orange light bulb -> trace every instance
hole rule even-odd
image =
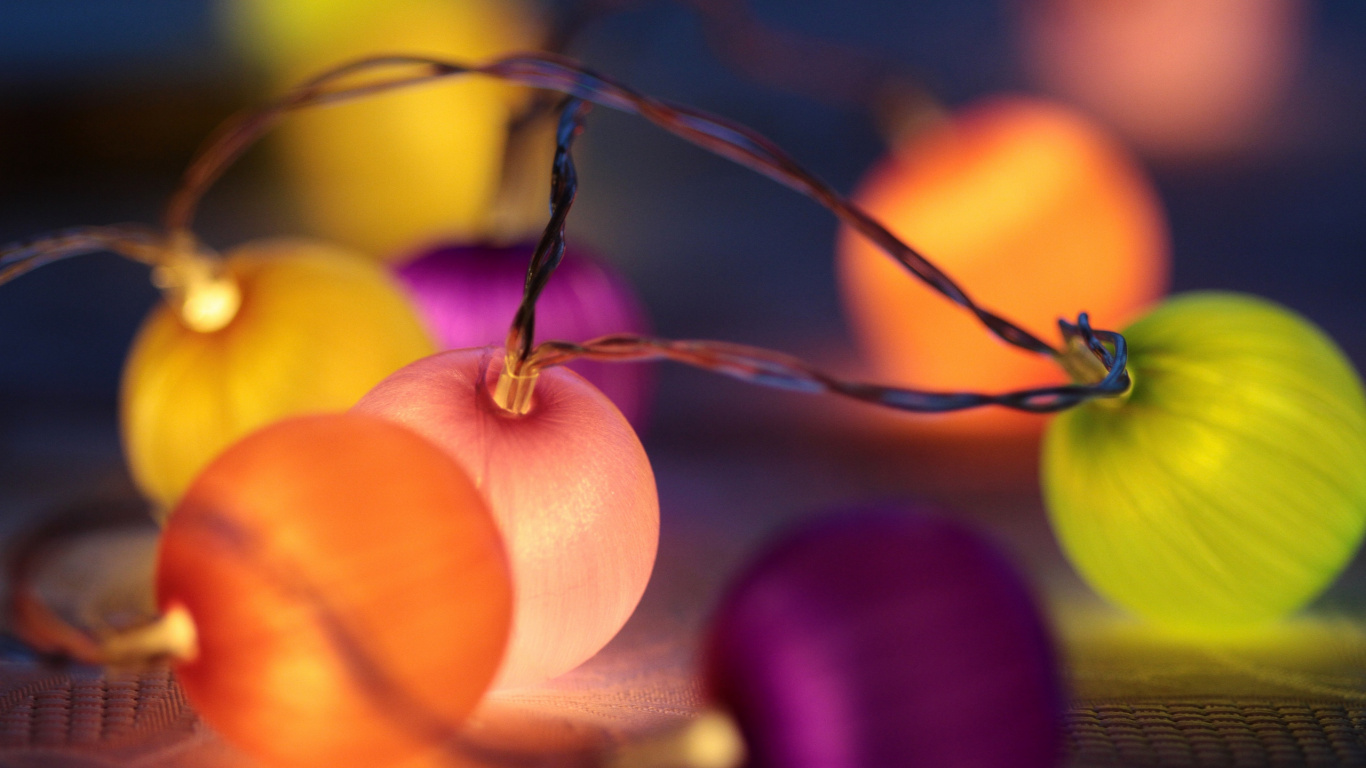
[[[511,585],[501,541],[484,501],[466,474],[439,449],[408,430],[378,418],[348,413],[293,418],[255,432],[222,453],[194,482],[167,523],[159,552],[156,593],[163,612],[187,612],[197,634],[197,655],[176,666],[176,675],[195,710],[222,736],[259,759],[289,768],[390,765],[433,749],[443,730],[454,728],[472,710],[493,677],[504,650],[511,617]]]
[[[340,248],[303,240],[267,240],[248,243],[229,252],[224,265],[226,292],[213,283],[178,307],[167,301],[151,314],[137,334],[124,368],[121,392],[121,428],[126,455],[134,478],[146,494],[168,509],[207,462],[232,442],[253,429],[292,414],[347,409],[384,376],[436,349],[415,311],[393,278],[371,259]],[[186,311],[199,321],[200,330],[186,320]],[[240,299],[240,306],[225,303],[224,296]],[[224,306],[232,309],[226,320],[219,316]]]
[[[1161,296],[1168,280],[1169,250],[1165,220],[1154,188],[1127,153],[1091,121],[1062,106],[1023,97],[996,97],[961,110],[944,122],[912,137],[867,174],[853,199],[965,287],[979,304],[1008,317],[1041,338],[1056,338],[1056,318],[1088,311],[1095,327],[1116,328]],[[1066,380],[1057,366],[1047,359],[1016,350],[993,338],[970,314],[932,291],[863,237],[846,229],[837,243],[838,269],[846,312],[876,375],[888,382],[930,390],[1004,391]],[[991,409],[920,419],[924,427],[960,434],[998,434],[1041,430],[1042,417]]]
[[[652,469],[637,436],[610,400],[578,375],[559,367],[539,372],[529,412],[518,416],[497,405],[491,395],[503,363],[503,351],[486,348],[445,352],[411,364],[386,379],[360,401],[354,410],[390,418],[428,437],[464,466],[485,496],[507,544],[516,596],[512,641],[495,687],[514,687],[538,683],[572,669],[601,649],[625,624],[645,589],[655,559],[659,525],[658,502]]]

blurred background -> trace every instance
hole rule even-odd
[[[1077,0],[754,0],[746,4],[619,0],[581,21],[562,45],[565,53],[646,93],[729,117],[763,132],[838,190],[849,192],[886,153],[897,107],[883,99],[874,110],[836,80],[845,65],[890,71],[919,84],[949,110],[1004,91],[1049,95],[1081,108],[1125,142],[1156,185],[1170,228],[1173,291],[1213,288],[1253,292],[1280,301],[1322,325],[1361,369],[1366,361],[1366,6],[1356,0],[1150,0],[1147,4]],[[76,225],[155,221],[190,157],[220,120],[279,91],[280,68],[224,3],[205,0],[50,0],[0,4],[0,242]],[[928,495],[968,509],[1034,557],[1056,564],[1038,500],[1033,438],[933,439],[892,428],[862,428],[868,410],[750,387],[675,366],[664,366],[646,443],[658,472],[664,519],[661,569],[688,575],[651,588],[646,605],[692,622],[697,599],[727,571],[686,562],[700,548],[729,564],[781,520],[827,505],[885,496]],[[722,339],[778,348],[854,376],[865,370],[841,308],[835,268],[836,220],[816,204],[758,175],[699,150],[633,117],[597,108],[579,145],[580,194],[570,221],[570,239],[618,268],[635,285],[661,337]],[[116,416],[119,369],[140,320],[157,297],[144,267],[105,253],[57,263],[0,288],[0,527],[7,529],[73,496],[132,495],[119,453]],[[216,249],[266,235],[318,233],[286,179],[283,144],[268,142],[247,155],[205,199],[196,231]],[[764,46],[731,45],[710,26],[726,6],[743,8],[785,43],[774,49],[804,63],[797,75],[766,80]],[[567,1],[537,5],[542,30],[561,29],[581,6]]]
[[[731,117],[769,136],[836,189],[847,192],[887,153],[898,104],[884,100],[872,109],[858,76],[886,71],[929,92],[949,111],[998,92],[1049,95],[1079,107],[1125,142],[1155,183],[1170,227],[1173,290],[1217,288],[1252,292],[1284,302],[1323,326],[1361,368],[1366,353],[1366,8],[1353,0],[1211,0],[1207,2],[1088,3],[1071,0],[664,2],[566,2],[528,6],[539,26],[514,41],[559,29],[566,53],[649,94]],[[277,53],[288,46],[242,19],[276,7],[282,28],[310,29],[306,8],[324,4],[53,0],[0,5],[0,240],[8,242],[73,225],[156,221],[185,164],[215,125],[236,111],[262,102],[315,62]],[[837,221],[809,200],[634,118],[595,109],[579,146],[580,194],[570,222],[570,239],[616,267],[635,285],[660,336],[758,343],[807,357],[851,376],[866,373],[841,308],[834,263]],[[866,426],[867,409],[754,388],[676,366],[665,366],[646,441],[659,470],[667,528],[751,508],[755,536],[784,518],[830,503],[884,495],[929,495],[970,507],[1020,510],[1004,517],[1039,525],[1032,436],[947,443]],[[141,318],[157,298],[143,267],[106,253],[55,263],[0,289],[0,525],[12,526],[63,492],[130,493],[118,449],[116,406],[120,365]],[[266,235],[320,234],[287,180],[287,145],[268,141],[247,155],[206,198],[196,227],[216,249]],[[729,39],[715,30],[736,8],[756,31]],[[734,535],[728,547],[740,553],[751,538]],[[361,158],[373,149],[362,144],[343,149]]]
[[[819,0],[547,2],[531,7],[537,32],[508,33],[512,41],[559,30],[563,52],[646,93],[732,118],[770,137],[835,189],[850,193],[918,113],[905,107],[916,91],[843,86],[840,77],[889,72],[927,92],[950,112],[992,94],[1048,95],[1083,110],[1125,144],[1155,184],[1170,234],[1171,288],[1244,290],[1283,302],[1324,327],[1360,369],[1366,366],[1366,7],[1358,0],[921,0]],[[1051,542],[1036,485],[1036,434],[935,435],[862,407],[752,387],[677,366],[663,366],[645,440],[659,481],[663,526],[658,574],[622,642],[658,635],[661,622],[686,636],[731,567],[774,527],[823,507],[886,497],[926,497],[948,502],[1005,539],[1053,594],[1080,590]],[[280,83],[317,64],[271,52],[279,41],[254,31],[225,0],[49,0],[0,3],[0,241],[9,242],[75,225],[157,221],[189,158],[219,121],[280,91]],[[812,201],[629,116],[598,108],[578,146],[580,191],[569,225],[571,245],[589,249],[633,282],[661,337],[722,339],[777,348],[854,377],[869,374],[842,308],[836,272],[837,221]],[[136,499],[120,454],[117,420],[119,369],[141,319],[159,297],[142,265],[105,253],[56,263],[0,287],[0,536],[58,505],[93,498]],[[289,144],[269,141],[246,155],[205,199],[195,231],[215,249],[268,235],[324,234],[289,181]],[[1327,602],[1358,607],[1361,564]],[[717,23],[747,19],[750,37],[717,35]],[[376,146],[326,144],[363,159]],[[1052,311],[1068,317],[1089,307],[1059,306]]]
[[[1257,83],[1222,87],[1272,90],[1214,129],[1184,127],[1188,146],[1106,106],[1058,71],[1067,41],[1037,30],[1047,12],[1079,3],[975,0],[968,2],[754,2],[752,14],[771,28],[836,44],[904,69],[952,107],[1002,90],[1057,94],[1082,105],[1126,136],[1158,183],[1172,227],[1175,290],[1216,287],[1251,291],[1283,301],[1322,324],[1359,363],[1366,354],[1360,302],[1366,223],[1360,213],[1366,193],[1366,10],[1351,0],[1233,3],[1244,17],[1278,5],[1282,33],[1248,32],[1280,61],[1248,64]],[[189,157],[217,122],[271,93],[268,77],[225,29],[222,2],[52,2],[0,6],[0,238],[11,241],[65,226],[155,220]],[[574,242],[586,243],[629,275],[645,299],[661,334],[765,342],[800,351],[816,343],[838,345],[844,336],[831,263],[836,222],[809,202],[755,175],[680,142],[636,119],[599,108],[592,117],[580,151],[582,193],[571,222]],[[836,188],[847,192],[887,148],[867,110],[756,82],[710,45],[699,13],[682,3],[640,1],[583,25],[568,46],[569,54],[648,93],[731,117],[768,135]],[[0,383],[6,403],[25,398],[113,402],[118,367],[135,326],[154,296],[139,267],[96,256],[46,269],[5,288],[0,307]],[[206,241],[222,249],[253,236],[308,232],[281,181],[269,144],[249,155],[207,199],[198,229]],[[1141,60],[1159,64],[1165,50],[1150,43]],[[1129,109],[1161,112],[1157,105],[1140,104]],[[1125,41],[1093,43],[1111,51]]]

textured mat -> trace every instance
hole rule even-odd
[[[1093,595],[1076,585],[1056,592],[1055,612],[1075,705],[1070,713],[1067,764],[1073,768],[1366,766],[1366,629],[1355,606],[1330,602],[1311,614],[1236,639],[1195,639],[1164,635],[1101,604]],[[608,754],[614,747],[690,718],[703,703],[694,674],[701,588],[692,571],[669,570],[669,563],[695,564],[703,559],[682,556],[667,560],[648,599],[617,640],[585,666],[539,689],[492,695],[466,727],[471,766],[585,765],[584,756]],[[4,768],[172,768],[256,768],[255,764],[222,742],[198,720],[164,666],[135,673],[41,666],[17,646],[0,647],[0,765]],[[154,530],[75,548],[56,568],[50,597],[75,615],[108,615],[139,610],[149,578]],[[1344,584],[1342,594],[1362,594],[1361,584]]]
[[[1092,704],[1075,706],[1070,715],[1067,747],[1076,768],[1111,766],[1221,766],[1235,767],[1366,766],[1366,707],[1358,705],[1215,701],[1188,704],[1156,703]]]
[[[86,670],[66,672],[46,671],[39,667],[14,664],[1,667],[7,679],[0,697],[0,745],[1,749],[89,747],[104,751],[127,747],[137,752],[152,743],[170,743],[196,731],[197,720],[165,666],[139,673],[98,673]]]
[[[0,766],[50,765],[99,766],[248,765],[200,725],[164,666],[135,673],[98,673],[92,670],[47,670],[27,662],[0,662]],[[1076,768],[1126,767],[1275,768],[1366,766],[1366,705],[1231,700],[1182,703],[1078,703],[1069,714],[1068,764]],[[642,723],[657,726],[688,715],[697,700],[685,689],[663,697],[660,676],[636,676],[627,687],[609,683],[617,671],[608,666],[556,690],[504,697],[477,720],[492,765],[498,764],[499,746],[509,759],[523,760],[526,754],[504,740],[532,736],[545,747],[584,747],[587,733],[607,734],[607,744]]]

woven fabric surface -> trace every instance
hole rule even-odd
[[[105,673],[89,670],[47,670],[28,662],[0,663],[0,765],[116,766],[251,765],[250,761],[226,746],[198,721],[164,666],[136,673]],[[1286,768],[1366,765],[1366,705],[1261,700],[1209,700],[1194,702],[1076,702],[1069,713],[1067,743],[1070,765],[1079,768],[1169,766],[1247,768]],[[625,654],[546,689],[494,697],[470,726],[470,740],[489,765],[516,764],[529,758],[607,750],[619,742],[684,719],[697,710],[698,698],[683,671],[664,657],[638,668]],[[622,673],[625,664],[648,672]]]
[[[1182,703],[1146,702],[1076,704],[1069,715],[1068,751],[1076,768],[1101,768],[1105,766],[1215,766],[1233,768],[1366,765],[1366,706],[1291,702],[1226,700]]]
[[[1044,526],[1027,502],[997,508],[989,522],[1011,543],[1044,587],[1055,616],[1073,704],[1069,719],[1067,765],[1077,768],[1366,766],[1366,633],[1358,596],[1366,594],[1366,571],[1360,563],[1307,614],[1253,635],[1222,639],[1171,637],[1105,606],[1063,567]],[[540,688],[491,695],[467,725],[463,750],[476,766],[592,765],[616,747],[682,723],[700,711],[704,700],[696,674],[696,648],[713,597],[735,569],[780,522],[765,517],[763,504],[796,506],[789,500],[769,500],[756,493],[754,513],[729,517],[737,503],[718,504],[708,483],[678,481],[666,489],[670,511],[655,575],[640,608],[618,638],[583,667]],[[132,672],[44,667],[16,645],[0,655],[0,767],[250,768],[257,765],[225,742],[197,718],[165,667]],[[145,602],[156,529],[148,528],[77,547],[56,567],[47,597],[76,618],[134,612]],[[765,470],[752,459],[735,465],[750,474]],[[688,465],[673,464],[669,470],[689,481]]]

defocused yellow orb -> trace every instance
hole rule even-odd
[[[383,256],[395,257],[419,243],[440,238],[474,240],[486,235],[501,177],[508,122],[529,91],[473,76],[289,116],[281,126],[277,145],[298,203],[312,233]],[[421,54],[475,64],[506,53],[537,48],[542,37],[541,25],[525,4],[516,0],[311,0],[296,2],[267,0],[229,0],[227,21],[239,48],[265,67],[277,92],[344,61],[377,54]],[[528,196],[529,214],[544,218],[546,195]],[[552,137],[546,135],[545,167],[547,191]]]
[[[1049,512],[1064,552],[1087,582],[1108,599],[1151,620],[1180,628],[1217,629],[1277,619],[1303,606],[1329,584],[1355,554],[1366,528],[1366,400],[1360,379],[1345,356],[1321,330],[1289,310],[1260,298],[1228,293],[1196,293],[1171,299],[1126,329],[1134,386],[1125,401],[1096,401],[1058,415],[1047,430],[1043,458],[1043,484]]]
[[[155,309],[137,334],[123,373],[121,407],[123,442],[133,477],[146,494],[164,507],[173,504],[197,472],[222,449],[249,431],[290,414],[348,409],[369,389],[396,369],[436,350],[409,302],[385,269],[367,257],[330,246],[299,240],[268,240],[244,244],[227,255],[226,273],[239,288],[241,304],[228,324],[214,332],[194,331],[168,302]]]

